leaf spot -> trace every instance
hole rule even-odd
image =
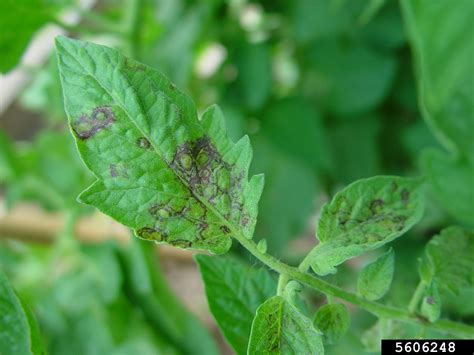
[[[90,117],[86,115],[80,116],[73,124],[72,128],[76,136],[80,139],[84,140],[92,137],[98,132],[103,129],[109,126],[115,121],[115,117],[110,107],[96,107],[93,111]]]
[[[148,139],[144,137],[141,137],[137,139],[136,143],[138,147],[143,149],[147,150],[152,148],[151,144]]]

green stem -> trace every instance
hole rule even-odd
[[[418,306],[423,296],[426,289],[427,285],[424,281],[420,281],[409,303],[408,309],[411,314],[415,314]]]
[[[277,295],[282,295],[287,284],[290,280],[290,278],[285,274],[280,274],[278,281],[277,291]]]
[[[263,263],[280,274],[297,281],[327,295],[345,300],[375,315],[380,318],[386,318],[427,327],[431,329],[462,338],[470,338],[474,337],[474,327],[464,324],[447,320],[439,320],[433,323],[429,323],[424,319],[410,313],[406,310],[393,307],[364,299],[353,293],[348,292],[317,277],[281,262],[269,254],[260,252],[255,242],[238,233],[234,233],[235,237],[240,243],[244,247],[253,255]],[[309,265],[309,261],[304,263]]]
[[[305,273],[309,270],[311,263],[311,262],[315,248],[313,248],[310,253],[308,253],[298,266],[298,270]],[[278,285],[277,294],[280,295],[283,291],[286,285],[291,279],[285,274],[281,274],[278,281]]]

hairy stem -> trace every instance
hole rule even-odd
[[[287,284],[290,280],[290,278],[285,274],[280,274],[278,281],[277,291],[277,295],[282,295]]]
[[[409,303],[408,309],[411,314],[415,314],[415,313],[420,302],[426,289],[427,285],[424,281],[420,281]]]
[[[255,242],[246,238],[242,235],[236,234],[236,238],[240,243],[244,247],[253,255],[263,263],[275,271],[282,275],[286,275],[285,279],[280,279],[280,288],[283,282],[286,278],[295,280],[329,296],[339,298],[349,302],[375,315],[380,318],[386,318],[419,325],[434,330],[462,338],[470,338],[474,337],[474,327],[465,324],[447,320],[441,320],[431,323],[422,318],[412,314],[407,310],[384,305],[380,303],[369,301],[353,293],[344,290],[302,270],[285,264],[268,254],[259,251]],[[309,266],[307,258],[303,261]]]

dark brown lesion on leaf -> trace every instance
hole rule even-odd
[[[115,117],[110,107],[105,106],[95,108],[90,116],[84,115],[80,116],[72,125],[72,129],[75,134],[79,139],[84,140],[88,139],[94,136],[95,134],[111,125],[115,121]]]
[[[409,191],[405,188],[403,189],[402,189],[400,193],[400,197],[402,201],[403,205],[407,205],[410,197],[410,195]]]
[[[224,234],[229,234],[231,232],[229,228],[227,226],[223,225],[222,226],[221,224],[220,229]]]
[[[373,215],[380,213],[383,205],[384,205],[384,200],[382,199],[374,199],[370,204],[370,209]]]
[[[196,194],[205,198],[213,206],[219,206],[224,209],[223,214],[239,219],[243,209],[242,192],[242,182],[244,178],[244,173],[235,173],[233,170],[234,165],[226,163],[208,136],[204,136],[196,140],[183,143],[177,149],[170,163],[170,167],[186,182],[192,194]]]
[[[148,227],[144,227],[138,230],[137,229],[137,234],[141,239],[153,241],[166,241],[168,235],[164,232],[157,228]]]
[[[124,65],[128,68],[137,71],[144,71],[146,70],[146,66],[131,59],[127,58],[124,59]]]
[[[193,244],[191,241],[183,239],[176,239],[174,240],[169,240],[167,241],[170,245],[181,248],[191,248]]]
[[[139,148],[143,149],[148,150],[152,148],[152,146],[150,142],[147,138],[143,137],[141,137],[137,139],[136,144]]]
[[[109,167],[109,171],[112,178],[122,177],[128,179],[129,177],[128,173],[125,167],[117,164],[110,164]]]
[[[142,239],[152,241],[161,242],[165,242],[173,246],[184,248],[190,248],[193,246],[193,242],[185,239],[171,239],[167,233],[157,227],[151,228],[153,227],[145,227],[137,230],[137,235]]]

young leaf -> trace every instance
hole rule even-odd
[[[263,254],[265,254],[267,251],[267,243],[266,239],[262,239],[258,242],[257,247],[258,251]]]
[[[371,178],[359,180],[337,193],[330,203],[323,207],[316,234],[321,242],[312,251],[312,268],[318,274],[323,275],[336,272],[335,267],[344,261],[368,251],[382,246],[403,234],[415,224],[421,218],[423,211],[422,195],[420,190],[421,180],[414,178],[405,178],[389,176],[379,176]]]
[[[387,291],[388,291],[393,278],[394,268],[394,253],[392,249],[389,250],[378,258],[378,259],[364,267],[364,268],[359,275],[357,285],[358,294],[369,300],[377,300],[384,296]]]
[[[441,289],[456,293],[462,288],[474,285],[474,275],[472,271],[474,266],[474,232],[458,227],[453,226],[445,229],[431,239],[426,246],[424,256],[421,261],[420,268],[420,275],[423,281],[428,285],[435,279]]]
[[[44,350],[42,345],[38,327],[35,319],[33,315],[26,305],[20,300],[9,283],[5,275],[0,272],[0,354],[44,354]]]
[[[248,168],[251,160],[252,152],[248,137],[244,137],[235,144],[227,137],[221,111],[215,106],[208,109],[199,121],[194,103],[159,72],[123,56],[115,50],[95,44],[57,37],[56,44],[66,110],[81,156],[86,164],[99,179],[79,196],[81,201],[94,206],[120,222],[134,229],[136,234],[141,238],[184,248],[205,249],[215,253],[224,253],[231,247],[231,234],[239,233],[248,238],[252,238],[257,212],[257,205],[263,186],[263,175],[256,175],[248,182]]]
[[[434,322],[440,317],[441,311],[441,300],[438,288],[436,281],[432,281],[430,285],[426,290],[422,301],[421,308],[421,315],[427,318],[430,322]]]
[[[274,296],[260,306],[253,321],[248,350],[248,354],[313,354],[317,355],[324,354],[324,350],[320,334],[314,327],[311,321],[299,312],[297,308],[292,305],[280,296]]]
[[[361,342],[364,346],[366,352],[372,352],[380,353],[380,347],[382,339],[397,339],[408,338],[405,328],[398,322],[388,319],[379,319],[372,327],[368,329],[362,334],[361,338]]]
[[[195,259],[198,263],[205,286],[205,290],[211,311],[226,339],[238,354],[246,354],[252,321],[258,306],[276,293],[276,282],[266,270],[251,268],[236,260],[222,257],[218,258],[204,255],[196,255]]]
[[[323,333],[324,343],[333,344],[337,343],[348,330],[350,322],[350,315],[345,305],[341,303],[334,304],[327,304],[318,309],[315,315],[314,321],[315,327]]]

